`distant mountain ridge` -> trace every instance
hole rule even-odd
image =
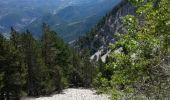
[[[90,30],[92,26],[94,26],[98,21],[103,16],[114,7],[117,3],[121,1],[122,0],[69,0],[48,0],[48,2],[45,0],[21,0],[19,3],[18,0],[7,0],[5,1],[1,1],[0,4],[1,7],[0,12],[0,32],[7,33],[8,33],[11,26],[13,26],[16,30],[20,31],[24,31],[25,29],[29,29],[34,35],[35,36],[39,36],[41,31],[41,26],[43,22],[45,22],[51,26],[53,30],[57,31],[61,37],[62,36],[65,40],[70,41],[76,39],[84,33]]]

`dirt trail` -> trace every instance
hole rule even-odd
[[[21,100],[108,100],[108,96],[103,94],[99,95],[97,95],[95,90],[85,89],[78,89],[71,88],[63,90],[63,93],[59,94],[56,94],[48,97],[32,98],[27,98]]]

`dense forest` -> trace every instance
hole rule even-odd
[[[18,33],[15,29],[11,28],[11,34],[9,39],[5,37],[1,34],[0,37],[0,84],[0,100],[18,100],[22,96],[37,96],[46,95],[50,94],[54,92],[59,92],[63,89],[69,87],[90,87],[93,79],[95,75],[95,67],[94,69],[95,63],[90,63],[88,51],[83,50],[83,57],[77,51],[70,48],[62,39],[58,37],[57,33],[51,30],[47,24],[43,24],[42,29],[42,35],[40,39],[35,39],[32,35],[28,30],[24,33]]]
[[[71,47],[60,38],[55,31],[51,30],[47,24],[42,24],[42,35],[38,38],[33,37],[29,30],[23,33],[18,32],[13,28],[11,28],[10,37],[5,37],[0,33],[0,100],[17,100],[24,96],[34,96],[34,97],[51,94],[55,92],[60,93],[64,88],[73,87],[95,88],[100,93],[106,93],[111,95],[110,99],[113,100],[168,100],[170,97],[170,0],[128,0],[135,8],[135,14],[131,15],[129,14],[121,18],[123,26],[126,30],[126,33],[120,33],[112,34],[118,39],[108,46],[110,52],[104,63],[100,58],[98,61],[90,59],[90,56],[96,51],[89,49],[90,45],[88,45],[90,41],[95,36],[97,31],[102,27],[109,15],[106,15],[98,25],[86,36],[81,38],[78,42],[79,47],[83,47],[83,49],[78,49],[75,47]],[[80,45],[84,43],[87,45]],[[126,1],[122,3],[128,2]]]

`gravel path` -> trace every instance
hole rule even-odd
[[[80,89],[68,88],[70,89],[66,89],[62,92],[64,93],[54,95],[49,97],[32,98],[22,99],[23,100],[108,100],[108,96],[103,94],[99,95],[97,95],[95,90],[85,89]]]

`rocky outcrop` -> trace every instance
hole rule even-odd
[[[91,54],[94,54],[99,51],[102,51],[101,56],[106,54],[109,51],[108,48],[109,43],[111,43],[115,41],[116,39],[114,36],[115,33],[126,33],[126,31],[123,27],[121,20],[122,17],[128,14],[134,14],[135,10],[135,7],[134,7],[129,3],[125,0],[122,0],[122,2],[118,4],[118,5],[114,7],[112,11],[108,14],[93,28],[91,32],[89,32],[86,36],[79,39],[76,45],[76,47],[78,47],[80,49],[88,48],[90,50]]]

